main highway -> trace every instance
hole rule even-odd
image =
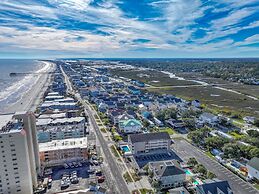
[[[101,147],[104,154],[104,158],[105,158],[107,162],[113,177],[105,177],[109,179],[111,178],[114,180],[117,192],[117,193],[122,194],[130,194],[130,193],[122,175],[122,173],[119,169],[115,160],[109,148],[107,143],[104,138],[98,126],[94,117],[94,112],[88,104],[83,100],[79,94],[75,92],[71,83],[67,75],[64,71],[62,67],[61,66],[61,70],[64,76],[66,84],[67,84],[67,91],[75,96],[79,102],[81,102],[84,107],[85,111],[86,116],[87,115],[89,119],[89,123],[92,127],[94,130]]]

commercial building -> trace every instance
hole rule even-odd
[[[54,140],[58,140],[72,138],[77,138],[84,137],[87,131],[85,119],[84,117],[73,117],[71,118],[67,118],[49,119],[51,118],[45,119],[38,119],[37,124],[38,136],[38,140],[40,143],[47,142]]]
[[[32,112],[23,112],[14,114],[5,115],[0,115],[0,162],[1,166],[0,171],[0,194],[10,194],[14,193],[29,194],[33,193],[33,187],[37,187],[37,174],[40,173],[40,162],[38,152],[38,144],[36,136],[36,132],[35,117]]]
[[[186,174],[184,170],[180,167],[180,165],[177,160],[171,160],[167,161],[149,162],[149,169],[152,173],[152,178],[151,176],[152,181],[158,182],[159,188],[164,189],[179,187],[184,185],[186,181]]]
[[[166,151],[170,150],[171,140],[171,139],[168,133],[166,132],[157,132],[159,133],[154,133],[136,134],[132,134],[128,136],[128,144],[133,155],[134,154],[142,154],[156,151],[161,150],[166,150]]]
[[[61,165],[65,162],[69,162],[79,160],[88,159],[88,148],[87,139],[88,138],[84,137],[82,138],[78,138],[62,140],[54,140],[50,142],[42,143],[39,144],[39,150],[40,158],[42,165],[46,167],[53,166]]]

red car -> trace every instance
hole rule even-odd
[[[99,177],[98,178],[98,183],[103,183],[105,181],[105,177],[103,176]]]

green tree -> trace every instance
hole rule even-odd
[[[204,175],[208,174],[207,173],[207,169],[201,164],[199,164],[194,167],[194,172],[203,174]]]
[[[259,136],[259,132],[256,130],[248,130],[247,133],[249,136],[258,138]]]
[[[207,173],[206,177],[209,179],[217,178],[215,177],[217,176],[213,173],[209,171],[207,171]]]
[[[210,150],[214,148],[219,149],[220,149],[225,145],[223,144],[230,142],[225,138],[220,137],[214,136],[216,137],[212,136],[214,137],[209,137],[205,139],[205,141],[206,147]]]
[[[197,165],[198,163],[196,159],[197,158],[192,157],[190,158],[189,159],[187,162],[188,165],[193,166]]]
[[[252,148],[249,152],[251,158],[256,157],[258,157],[259,159],[259,148],[255,147],[256,148]]]
[[[196,144],[200,144],[202,141],[204,137],[204,135],[201,131],[197,130],[198,131],[191,131],[187,136],[188,138],[192,140],[192,142]]]
[[[236,143],[228,143],[223,146],[224,157],[229,158],[235,158],[237,159],[241,157],[241,151],[239,147]]]
[[[151,125],[150,124],[148,121],[144,120],[143,119],[143,123],[142,121],[144,127],[147,128]]]
[[[257,127],[259,127],[259,119],[256,120],[254,125]]]

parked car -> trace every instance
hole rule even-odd
[[[94,173],[95,171],[95,169],[90,169],[86,172],[90,173]]]
[[[102,176],[102,170],[101,172],[100,170],[96,172],[96,176]]]
[[[101,183],[105,181],[105,177],[103,176],[99,177],[98,178],[98,183]]]
[[[94,160],[93,163],[95,165],[99,165],[99,162],[96,160]]]

